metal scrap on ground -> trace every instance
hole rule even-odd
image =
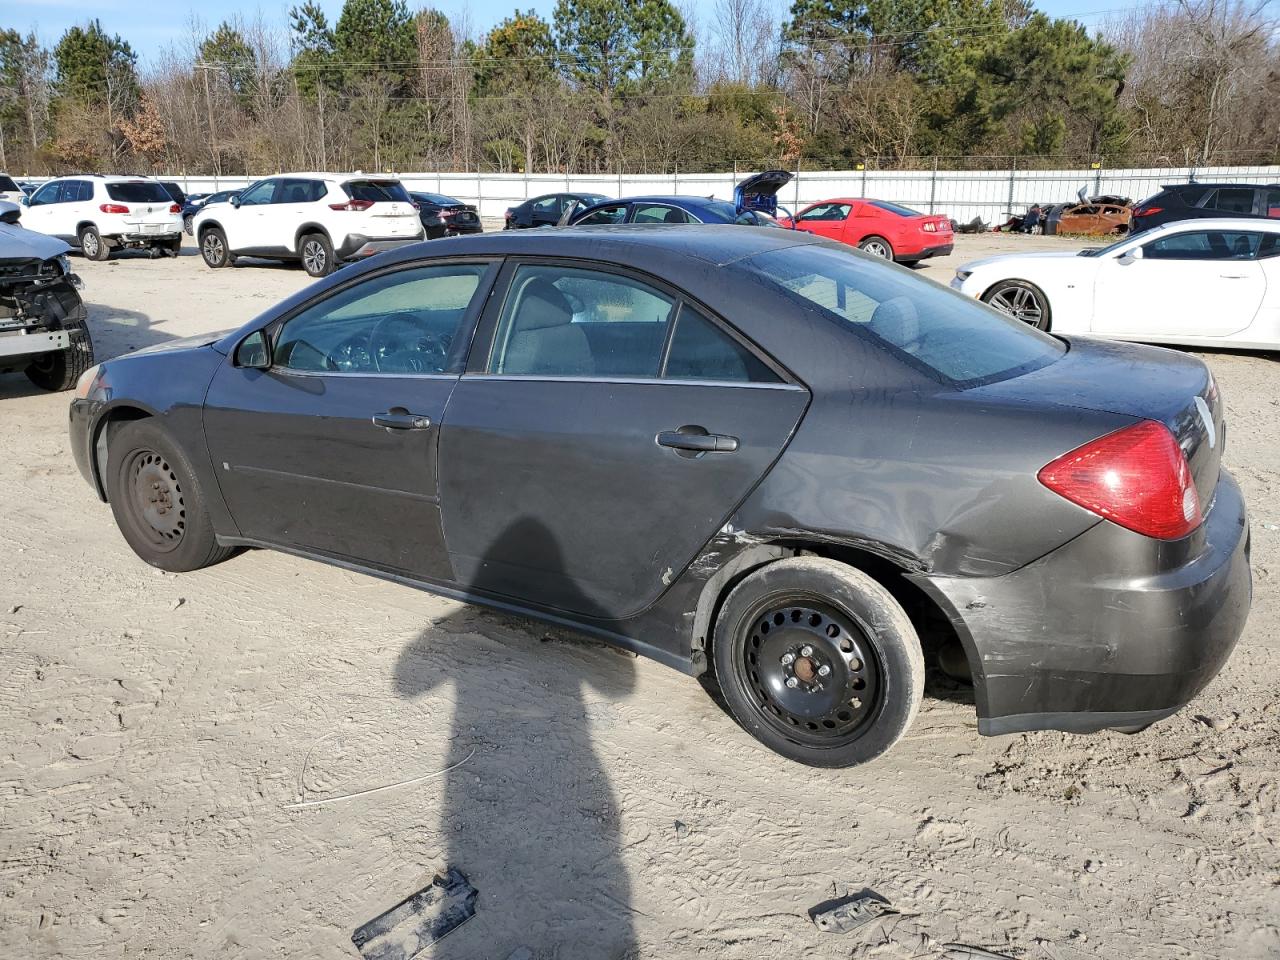
[[[437,874],[429,885],[358,928],[352,935],[352,941],[365,960],[409,960],[431,944],[438,941],[474,916],[478,892],[458,870],[451,868],[443,875]]]

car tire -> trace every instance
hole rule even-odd
[[[892,261],[895,255],[891,244],[884,238],[877,235],[873,235],[865,238],[858,244],[858,248],[872,256]]]
[[[303,236],[299,242],[299,252],[304,270],[312,277],[324,277],[331,273],[336,266],[332,245],[326,236],[320,233],[312,233]]]
[[[200,250],[202,258],[208,267],[215,269],[224,267],[233,262],[229,249],[224,231],[218,227],[212,227],[201,232],[200,239]]]
[[[193,236],[193,215],[186,215],[183,219],[183,228],[185,233],[189,236]]]
[[[90,225],[82,228],[78,235],[78,241],[83,255],[86,259],[94,261],[105,261],[110,255],[110,249],[99,233],[95,226]]]
[[[218,545],[203,494],[186,454],[153,419],[143,419],[124,423],[109,440],[106,476],[107,493],[117,525],[133,551],[148,564],[171,572],[188,572],[219,562],[233,553],[233,548]]]
[[[863,764],[887,752],[909,729],[922,699],[925,669],[921,643],[907,614],[884,586],[863,572],[828,558],[804,557],[776,561],[747,576],[728,595],[716,620],[711,653],[715,676],[731,714],[748,733],[783,757],[811,766],[836,768]]]
[[[1009,279],[998,282],[984,292],[981,298],[984,302],[998,310],[1039,330],[1048,331],[1051,327],[1051,307],[1047,297],[1041,289],[1029,282],[1017,279]]]
[[[80,376],[94,364],[94,350],[86,322],[82,316],[76,320],[64,322],[61,329],[69,333],[70,345],[67,349],[38,355],[24,370],[28,378],[38,388],[53,392],[69,390],[75,386]]]

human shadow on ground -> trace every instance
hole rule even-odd
[[[530,621],[467,606],[422,632],[401,653],[393,675],[396,694],[410,701],[452,686],[454,705],[440,826],[449,866],[461,870],[479,891],[476,917],[448,938],[449,956],[505,959],[524,946],[538,957],[622,960],[636,956],[629,882],[621,857],[620,805],[592,742],[592,728],[618,722],[609,702],[625,697],[635,687],[635,660],[593,644],[538,643]],[[479,594],[496,595],[495,561],[526,566],[544,575],[565,576],[564,557],[551,531],[535,519],[523,518],[509,525],[489,549],[470,590]],[[592,616],[608,616],[580,591],[564,605]]]

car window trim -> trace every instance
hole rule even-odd
[[[596,382],[641,382],[682,383],[695,381],[664,379],[662,375],[667,365],[671,341],[681,312],[686,303],[760,361],[785,384],[808,390],[803,381],[706,304],[662,278],[633,267],[576,257],[555,257],[542,255],[507,256],[488,294],[485,308],[474,332],[463,376],[556,381],[581,380]],[[544,265],[612,273],[653,287],[675,301],[677,308],[666,332],[657,377],[586,377],[489,373],[488,367],[495,344],[498,325],[517,268],[523,265]],[[739,384],[749,386],[776,386],[780,385],[737,381],[707,381],[722,384]]]
[[[457,379],[468,368],[468,359],[474,348],[474,335],[503,264],[502,256],[472,256],[460,255],[423,261],[409,261],[389,265],[381,269],[354,277],[346,282],[327,289],[271,321],[260,329],[264,331],[271,345],[273,362],[266,372],[281,376],[390,378]],[[462,319],[459,330],[468,340],[457,371],[435,373],[395,373],[336,371],[300,371],[276,365],[274,359],[280,331],[290,320],[356,285],[396,273],[417,269],[450,265],[464,266],[469,265],[484,266],[485,270]]]

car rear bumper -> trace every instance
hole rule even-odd
[[[410,244],[419,242],[424,239],[424,235],[420,233],[414,236],[402,237],[370,237],[359,235],[349,235],[336,252],[341,259],[359,259]]]
[[[182,225],[175,225],[173,229],[169,231],[152,233],[124,232],[112,234],[102,234],[103,238],[125,244],[147,244],[157,242],[180,240],[182,233]]]
[[[904,251],[898,254],[901,259],[920,260],[949,255],[953,252],[954,246],[953,242],[924,247],[919,252],[908,252]]]
[[[1252,597],[1247,512],[1239,487],[1225,470],[1203,527],[1178,545],[1154,541],[1104,521],[1048,555],[1012,573],[993,578],[912,577],[947,609],[974,666],[980,732],[987,735],[1046,729],[1085,733],[1107,728],[1136,729],[1174,713],[1201,691],[1223,666],[1245,626]]]

